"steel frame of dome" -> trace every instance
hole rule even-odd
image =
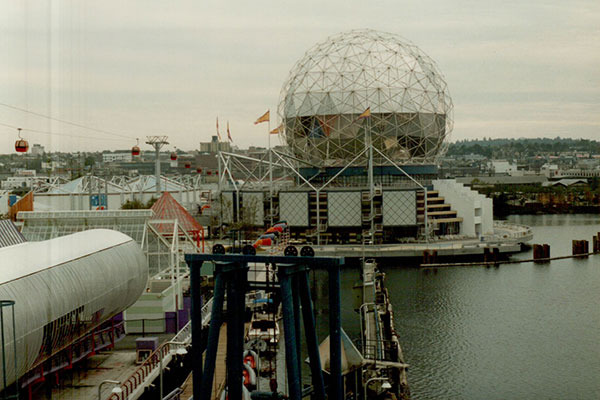
[[[326,166],[345,165],[364,149],[369,136],[373,145],[392,160],[404,164],[431,164],[444,154],[453,125],[452,114],[453,105],[445,82],[434,61],[413,44],[396,35],[369,30],[354,30],[335,35],[309,49],[292,69],[280,95],[278,114],[284,128],[280,140],[288,145],[292,154],[300,159]],[[369,107],[371,115],[369,123],[357,117]],[[373,163],[387,164],[384,158],[376,154]],[[368,156],[364,155],[360,162],[366,165]]]

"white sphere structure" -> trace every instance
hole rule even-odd
[[[446,151],[446,142],[452,129],[452,102],[445,82],[434,61],[413,44],[395,35],[371,30],[354,30],[333,36],[311,48],[293,67],[280,95],[278,113],[284,129],[281,137],[296,157],[324,166],[336,166],[345,165],[364,149],[369,137],[375,147],[395,162],[406,164],[431,164]],[[358,118],[368,107],[371,113],[370,119]],[[375,153],[374,159],[379,165],[388,163]]]

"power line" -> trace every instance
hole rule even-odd
[[[0,106],[27,113],[44,118],[58,122],[71,125],[77,127],[97,132],[115,136],[129,139],[133,139],[133,136],[128,136],[121,134],[105,130],[90,127],[77,123],[53,117],[36,112],[4,103],[0,102]]]
[[[117,141],[121,141],[121,139],[111,138],[83,136],[79,135],[75,135],[57,132],[44,131],[33,129],[25,128],[21,128],[17,126],[0,122],[0,126],[5,126],[3,127],[11,128],[16,130],[20,129],[25,132],[30,132],[48,135],[62,136],[66,137],[79,138],[90,140],[100,140],[107,141],[105,140]]]

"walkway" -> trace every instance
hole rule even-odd
[[[227,335],[227,327],[225,322],[221,327],[219,335],[219,345],[218,347],[212,393],[212,399],[216,400],[220,398],[219,396],[221,391],[225,386],[226,374],[226,365],[225,361],[226,357]],[[183,391],[179,397],[183,400],[189,400],[193,394],[193,374],[191,372],[181,387]]]

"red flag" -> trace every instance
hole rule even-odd
[[[229,141],[232,142],[232,140],[229,127],[229,123],[227,120],[227,133]]]

